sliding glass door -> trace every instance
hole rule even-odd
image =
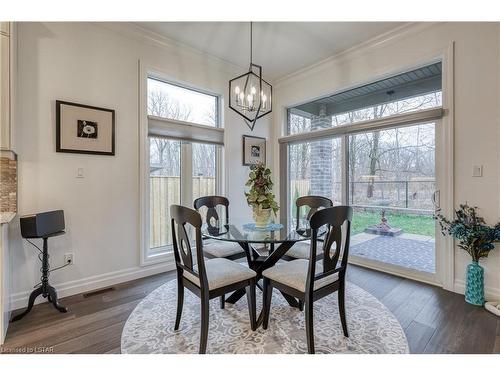
[[[436,258],[434,210],[439,206],[439,193],[444,165],[442,159],[446,145],[438,139],[444,135],[442,124],[441,62],[423,67],[353,89],[288,108],[287,136],[281,137],[280,163],[286,166],[286,185],[281,191],[283,197],[281,203],[287,207],[286,218],[281,218],[293,227],[296,221],[295,201],[301,195],[320,195],[330,198],[335,205],[347,204],[354,208],[351,236],[351,260],[358,264],[435,282],[440,260]]]
[[[351,237],[351,255],[361,261],[384,263],[386,265],[405,268],[420,272],[435,273],[436,269],[434,207],[433,197],[436,190],[435,157],[435,123],[427,123],[390,129],[358,133],[348,136],[348,202],[354,209]]]

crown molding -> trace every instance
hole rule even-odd
[[[302,78],[333,63],[338,63],[352,59],[369,51],[383,47],[398,40],[400,40],[434,26],[442,24],[442,22],[409,22],[365,41],[308,66],[274,80],[274,85],[277,87],[286,84],[288,80]]]
[[[238,65],[214,55],[205,52],[173,39],[147,29],[132,22],[92,22],[92,24],[99,26],[117,33],[125,37],[134,39],[141,42],[146,42],[152,45],[166,50],[179,49],[184,51],[207,59],[213,63],[225,66],[232,74],[238,72],[245,71],[249,68]]]

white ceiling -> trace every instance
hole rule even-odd
[[[253,26],[253,62],[263,66],[263,74],[265,78],[273,81],[322,60],[399,26],[404,23],[388,22],[255,22]],[[158,34],[247,69],[249,62],[249,22],[141,22],[136,25]]]

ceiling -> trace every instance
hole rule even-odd
[[[383,33],[403,25],[403,23],[391,22],[254,22],[253,27],[253,62],[263,66],[263,72],[264,78],[273,81],[313,64]],[[201,51],[246,69],[249,63],[249,42],[250,28],[248,22],[141,22],[135,24],[143,28]]]

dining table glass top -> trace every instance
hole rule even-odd
[[[310,240],[310,229],[300,229],[290,228],[278,223],[273,223],[266,228],[256,228],[253,222],[241,220],[235,220],[227,224],[215,225],[203,225],[202,230],[203,237],[232,242],[259,243],[273,243],[294,242]]]

